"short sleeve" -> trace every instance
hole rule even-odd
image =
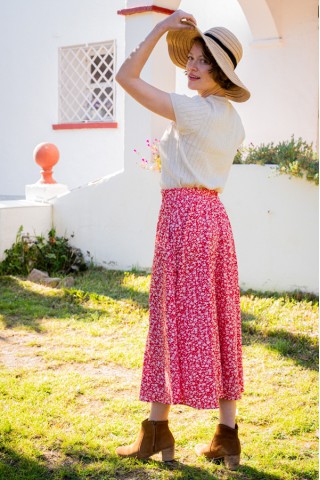
[[[177,93],[171,93],[170,95],[175,115],[176,121],[176,126],[178,130],[182,133],[191,133],[192,131],[199,130],[204,123],[207,119],[210,113],[210,106],[203,97],[197,96],[193,97],[189,97],[185,95],[175,94]]]

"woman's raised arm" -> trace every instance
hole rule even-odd
[[[175,117],[174,112],[169,94],[149,84],[141,79],[140,75],[143,68],[155,46],[163,34],[171,30],[190,29],[194,28],[180,21],[184,19],[192,23],[197,24],[193,16],[180,10],[178,10],[162,21],[158,23],[145,39],[136,48],[125,61],[120,68],[116,76],[117,82],[123,87],[126,92],[145,107],[155,113],[171,120],[175,121]]]

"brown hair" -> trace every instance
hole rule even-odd
[[[204,41],[200,36],[193,39],[193,44],[197,42],[201,46],[203,51],[203,55],[206,61],[210,64],[212,68],[211,67],[210,73],[212,73],[212,78],[217,82],[219,86],[227,90],[231,89],[235,85],[231,81],[225,74],[216,61]]]

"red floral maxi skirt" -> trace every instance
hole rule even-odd
[[[150,293],[150,321],[143,366],[140,400],[168,404],[182,404],[201,409],[219,408],[219,399],[235,400],[240,399],[243,387],[240,302],[237,262],[232,231],[227,214],[216,192],[210,190],[195,188],[177,188],[162,190],[162,203],[158,221]]]

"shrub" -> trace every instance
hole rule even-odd
[[[5,275],[27,275],[34,268],[48,272],[49,275],[54,274],[62,274],[75,273],[85,270],[87,266],[81,250],[70,246],[67,238],[57,236],[54,227],[49,231],[47,240],[44,236],[39,236],[31,237],[29,234],[23,235],[23,227],[21,226],[17,234],[15,242],[10,249],[5,250],[5,258],[0,264],[0,274]]]
[[[319,183],[319,162],[317,154],[313,148],[313,143],[309,144],[300,138],[296,141],[293,135],[290,140],[280,142],[276,145],[272,142],[268,144],[262,144],[256,147],[252,143],[247,146],[241,147],[238,151],[234,161],[235,164],[254,164],[263,165],[268,164],[277,165],[279,173],[285,173],[291,176],[304,177],[308,180],[313,182],[318,185]]]

